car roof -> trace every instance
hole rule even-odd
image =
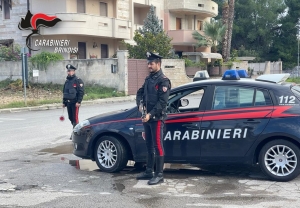
[[[284,83],[284,86],[283,84],[267,82],[265,81],[258,81],[253,79],[247,78],[242,78],[239,80],[228,80],[214,79],[202,80],[184,84],[179,86],[173,89],[176,89],[176,91],[181,89],[199,86],[204,85],[228,85],[226,86],[235,85],[248,86],[261,88],[270,89],[275,89],[290,88],[290,85],[293,83]]]

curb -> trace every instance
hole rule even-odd
[[[3,113],[14,113],[30,111],[36,111],[49,110],[58,109],[62,108],[62,104],[48,104],[46,105],[30,107],[16,108],[0,109],[0,114]],[[117,97],[101,99],[89,101],[82,101],[81,105],[83,106],[90,105],[99,104],[118,103],[123,102],[134,101],[136,97],[137,96],[133,95],[129,96],[123,97]]]

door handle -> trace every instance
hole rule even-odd
[[[248,123],[257,124],[262,122],[260,120],[248,119],[249,120],[242,122],[244,123]]]
[[[187,128],[188,129],[199,129],[199,128],[198,124],[194,123],[189,123],[191,124],[183,124],[182,126]]]

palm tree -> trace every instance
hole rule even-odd
[[[234,8],[235,0],[229,0],[229,6],[228,23],[228,35],[227,52],[227,56],[225,60],[226,61],[228,61],[228,59],[230,55],[231,46],[232,34],[233,25],[234,15]]]
[[[196,47],[200,47],[204,46],[206,47],[211,46],[211,51],[215,53],[216,51],[217,53],[217,46],[222,40],[224,36],[226,30],[226,26],[224,25],[220,22],[213,19],[211,19],[211,22],[205,22],[204,25],[204,36],[199,33],[196,31],[193,32],[193,38],[197,40],[197,44]]]
[[[226,0],[224,0],[222,10],[222,22],[224,26],[225,24],[226,28],[226,29],[222,43],[222,55],[224,60],[228,60],[228,53],[227,55],[228,45],[228,15],[229,10],[228,1]]]

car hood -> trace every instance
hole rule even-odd
[[[109,121],[116,120],[125,119],[134,112],[136,108],[132,108],[130,109],[126,109],[114,111],[106,113],[100,114],[96,116],[86,119],[89,120],[90,124],[94,124],[96,123]]]

